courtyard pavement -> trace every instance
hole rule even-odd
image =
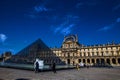
[[[34,71],[24,70],[15,69],[7,68],[0,68],[0,80],[120,80],[120,68],[82,68],[79,70],[76,69],[62,70],[57,71],[57,73],[53,73],[52,71],[48,71],[44,72],[34,73]]]

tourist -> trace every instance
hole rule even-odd
[[[39,71],[39,61],[38,63],[39,59],[36,59],[35,64],[34,62],[35,73],[38,73]]]
[[[56,72],[56,66],[55,62],[53,62],[52,66],[52,70],[55,74]]]
[[[82,62],[81,61],[79,65],[82,69],[84,67],[84,63]]]
[[[80,70],[79,64],[76,64],[77,71],[78,70]]]

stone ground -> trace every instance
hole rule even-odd
[[[51,71],[46,72],[34,73],[34,71],[22,70],[15,69],[5,68],[0,68],[0,80],[120,80],[120,68],[92,68],[86,69],[88,68],[82,68],[79,70],[75,69],[63,70],[56,71],[58,72],[55,74]]]

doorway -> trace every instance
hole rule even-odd
[[[67,63],[69,66],[70,62],[70,59],[67,59]]]

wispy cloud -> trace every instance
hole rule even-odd
[[[97,31],[107,31],[113,28],[111,27],[113,26],[105,26],[101,28]]]
[[[120,18],[117,18],[116,22],[119,23],[120,22]]]
[[[58,25],[57,28],[54,28],[54,33],[60,32],[65,26],[67,23],[68,22],[64,22],[64,23]]]
[[[51,8],[46,7],[45,3],[46,4],[46,1],[44,3],[41,3],[42,4],[36,5],[34,7],[31,8],[31,10],[23,16],[25,16],[29,17],[29,18],[36,19],[36,18],[40,18],[43,17],[43,14],[45,14],[46,12],[52,11],[52,9]],[[41,16],[42,15],[42,16]],[[46,17],[46,16],[45,16]]]
[[[101,28],[97,30],[99,31],[106,31],[110,30],[115,27],[116,24],[120,22],[120,18],[117,18],[115,22],[106,26],[105,26]]]
[[[1,33],[0,36],[0,53],[3,53],[7,51],[12,51],[10,52],[15,53],[15,50],[13,49],[13,45],[9,43],[6,42],[7,37],[8,38],[5,34]],[[15,47],[14,46],[14,48],[15,48]]]
[[[2,42],[3,43],[7,38],[8,37],[4,34],[0,34],[0,42]]]
[[[73,24],[71,24],[66,27],[62,29],[61,28],[61,32],[63,35],[67,35],[71,33],[72,29],[75,25]]]
[[[74,24],[68,24],[62,25],[65,23],[62,24],[56,28],[54,30],[55,35],[56,33],[60,33],[64,35],[67,35],[71,33],[72,32],[72,28],[76,25]]]
[[[70,15],[66,15],[65,18],[66,20],[70,20],[73,21],[80,18],[79,17],[79,16]]]
[[[82,7],[83,6],[93,6],[97,5],[97,4],[96,0],[95,2],[91,1],[92,2],[81,2],[77,3],[75,7],[78,8]]]
[[[58,27],[54,29],[54,33],[55,33],[59,32],[62,28],[63,27]]]
[[[50,10],[44,6],[38,5],[40,6],[35,6],[34,9],[37,13],[44,12],[46,12]]]
[[[116,5],[114,8],[113,6],[113,11],[115,11],[119,9],[120,9],[120,4]]]
[[[57,24],[57,28],[56,25],[55,25],[51,27],[55,27],[51,29],[53,30],[55,34],[58,33],[63,35],[67,35],[72,33],[73,29],[74,26],[75,28],[75,26],[79,20],[79,16],[71,15],[69,14],[64,16],[60,18],[58,18],[62,20],[60,24]]]

